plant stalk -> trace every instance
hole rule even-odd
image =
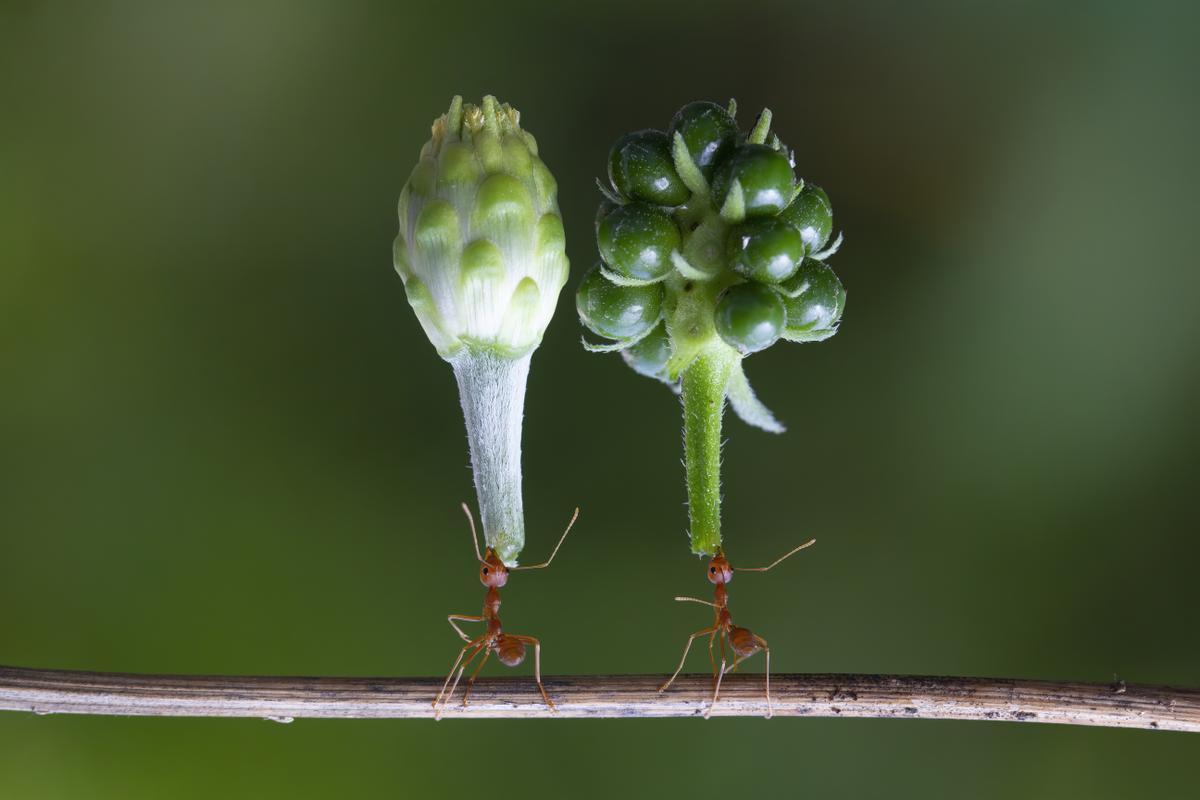
[[[713,342],[702,350],[700,354],[682,374],[682,399],[684,415],[684,436],[691,546],[694,554],[711,556],[721,544],[721,489],[720,480],[721,458],[721,431],[727,386],[732,369],[738,358],[736,352],[719,342]]]
[[[494,549],[505,564],[515,566],[525,538],[522,493],[521,453],[522,422],[525,393],[532,352],[515,359],[499,356],[488,351],[467,349],[450,360],[457,380],[468,438],[475,484],[486,545]]]

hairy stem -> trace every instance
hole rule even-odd
[[[727,384],[738,357],[734,351],[718,342],[714,342],[705,348],[682,374],[682,399],[684,415],[685,464],[687,480],[690,532],[692,551],[700,556],[714,553],[721,543],[721,522],[720,517],[721,495],[720,475],[721,463],[721,430]]]
[[[475,484],[486,543],[510,566],[514,566],[524,543],[521,459],[522,420],[526,386],[532,352],[516,359],[505,358],[486,351],[468,351],[455,356],[451,361],[458,384],[468,438]]]

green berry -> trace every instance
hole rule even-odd
[[[775,291],[759,283],[750,282],[732,286],[719,298],[714,319],[716,330],[725,342],[744,354],[760,351],[775,343],[784,329],[786,314],[783,301]]]
[[[669,139],[664,132],[656,130],[644,130],[623,135],[612,148],[609,158],[609,177],[613,187],[625,197],[665,206],[677,206],[687,201],[691,194],[675,170]]]
[[[672,354],[671,341],[664,324],[660,323],[652,332],[643,339],[620,353],[628,366],[638,373],[648,377],[663,379],[665,375],[665,368]]]
[[[708,101],[696,101],[686,105],[675,114],[669,129],[669,138],[673,143],[675,132],[680,134],[691,157],[705,178],[710,179],[718,162],[725,158],[735,146],[737,133],[736,123],[724,107]]]
[[[799,230],[775,217],[767,217],[750,220],[730,230],[726,242],[726,254],[731,267],[745,276],[762,283],[779,283],[795,273],[806,251]]]
[[[660,284],[632,287],[615,285],[606,279],[597,265],[586,274],[577,291],[576,304],[580,318],[587,327],[598,335],[617,340],[632,338],[643,334],[659,321],[661,313],[663,291]]]
[[[613,210],[599,222],[597,234],[598,246],[604,262],[614,271],[624,277],[641,280],[656,280],[665,276],[672,268],[671,253],[681,247],[679,228],[669,216],[654,206],[642,203],[630,203]]]
[[[759,144],[744,144],[717,166],[712,183],[714,201],[718,209],[722,207],[735,180],[740,184],[743,192],[746,217],[769,216],[778,214],[787,207],[795,188],[795,177],[787,156],[765,145]]]
[[[832,269],[823,262],[807,259],[794,276],[783,284],[784,291],[798,296],[785,298],[785,304],[787,316],[786,332],[790,339],[820,341],[834,334],[845,307],[846,295],[844,287]]]
[[[815,253],[821,250],[828,241],[832,230],[832,206],[827,196],[821,188],[813,184],[806,184],[789,206],[782,212],[781,217],[799,230],[809,253]]]

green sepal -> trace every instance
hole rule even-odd
[[[786,431],[785,426],[777,420],[773,413],[757,398],[744,372],[741,358],[732,368],[726,390],[726,395],[732,408],[739,418],[750,425],[771,433],[779,434]]]
[[[765,144],[773,116],[770,109],[764,108],[747,138],[747,143],[760,144]]]
[[[684,277],[693,280],[703,281],[715,277],[716,272],[708,272],[697,268],[690,263],[682,254],[677,251],[673,251],[671,255],[673,265],[678,272]]]
[[[731,225],[739,224],[746,219],[744,192],[740,180],[734,179],[731,184],[724,203],[719,212],[722,220]]]
[[[813,343],[825,341],[835,335],[838,331],[840,323],[830,328],[806,333],[788,333],[785,329],[780,338],[791,343]]]
[[[589,342],[585,337],[581,337],[581,341],[584,349],[588,352],[595,353],[605,353],[618,352],[632,346],[637,344],[651,334],[661,320],[661,316],[656,322],[643,332],[635,336],[620,340],[612,343],[602,344],[597,344]]]
[[[669,272],[660,277],[652,279],[639,279],[627,277],[608,269],[601,264],[598,268],[601,274],[614,285],[626,287],[643,287],[663,282],[669,274]]]
[[[707,198],[709,191],[709,186],[703,175],[691,155],[681,134],[676,132],[673,139],[672,148],[672,154],[676,171],[684,184],[693,194],[702,198]]]
[[[618,206],[626,204],[627,200],[623,198],[611,188],[605,184],[601,178],[597,177],[596,182],[597,187],[604,198]]]
[[[829,246],[822,250],[807,257],[814,260],[823,261],[837,253],[843,242],[843,235],[840,231],[836,238]]]

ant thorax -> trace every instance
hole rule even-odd
[[[501,599],[499,591],[496,587],[489,587],[485,597],[483,609],[485,616],[492,617],[498,616],[499,609],[501,605]]]

